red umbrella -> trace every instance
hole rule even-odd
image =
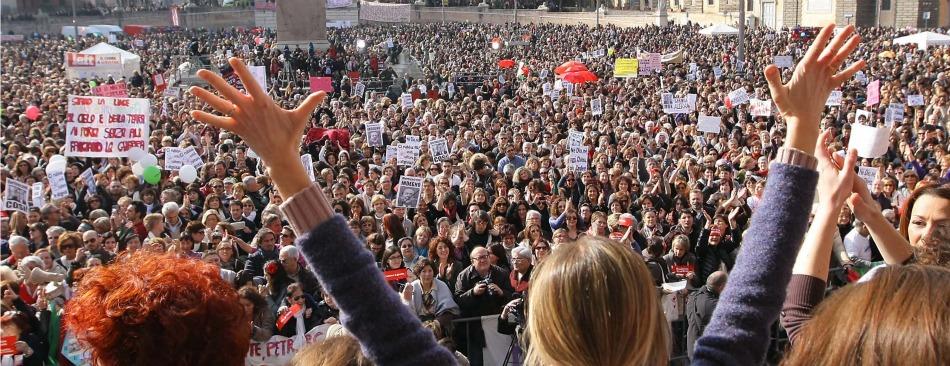
[[[589,71],[578,71],[565,74],[562,77],[564,81],[566,81],[577,84],[580,83],[593,82],[599,80],[599,79],[596,75]]]
[[[587,70],[586,66],[582,63],[578,61],[569,61],[554,69],[555,74],[559,75],[574,71],[585,71]],[[572,67],[572,71],[567,70]]]
[[[506,69],[514,67],[516,63],[514,60],[508,59],[503,59],[498,61],[498,67],[502,69]]]

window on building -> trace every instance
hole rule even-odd
[[[708,0],[708,5],[714,5],[714,1],[716,0]]]
[[[754,0],[747,0],[747,7],[746,11],[753,11],[753,8]]]
[[[891,10],[891,0],[881,0],[880,5],[880,10],[884,11]]]

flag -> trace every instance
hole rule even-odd
[[[301,304],[295,304],[289,308],[286,312],[281,315],[277,321],[276,325],[278,330],[281,330],[286,324],[288,322],[298,313],[302,310]]]

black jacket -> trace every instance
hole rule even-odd
[[[702,286],[699,290],[690,294],[688,298],[685,310],[688,324],[687,335],[687,349],[689,357],[692,358],[695,342],[703,333],[705,328],[710,322],[718,301],[720,295],[707,286]]]

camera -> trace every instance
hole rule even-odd
[[[495,295],[493,290],[490,286],[492,283],[490,279],[491,278],[486,278],[476,283],[476,285],[480,283],[486,285],[487,289],[487,293],[490,295]]]

